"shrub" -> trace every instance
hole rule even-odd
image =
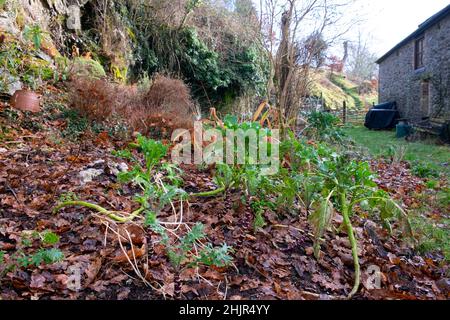
[[[104,79],[76,78],[71,82],[71,108],[76,111],[83,117],[98,123],[103,123],[109,126],[117,123],[117,118],[123,119],[132,130],[147,134],[160,130],[160,134],[170,134],[173,129],[180,128],[191,128],[195,113],[194,109],[195,105],[191,99],[189,88],[180,80],[158,75],[153,80],[148,90],[144,91],[138,85],[124,85],[108,82]]]
[[[312,112],[307,116],[308,126],[304,132],[310,138],[333,142],[342,142],[344,134],[341,129],[336,126],[341,121],[336,116],[330,113],[322,112]]]
[[[180,80],[158,75],[155,78],[148,92],[143,96],[145,107],[161,112],[168,111],[184,112],[192,110],[193,104],[190,95],[189,88]]]
[[[153,83],[147,93],[142,96],[142,103],[139,111],[136,115],[145,121],[140,121],[136,117],[132,117],[132,124],[133,128],[139,129],[147,132],[157,127],[172,130],[178,128],[190,128],[194,119],[195,110],[193,102],[190,95],[190,91],[186,84],[181,80],[158,75],[154,78]]]
[[[84,117],[88,118],[89,120],[104,121],[112,114],[116,103],[117,103],[116,96],[116,92],[114,89],[113,85],[104,80],[96,79],[97,80],[86,78],[76,78],[71,82],[70,89],[72,103],[71,107],[80,113]]]

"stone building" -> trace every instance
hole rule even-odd
[[[402,117],[414,120],[419,120],[426,117],[444,119],[450,119],[450,5],[445,8],[421,24],[418,29],[388,52],[377,61],[379,65],[379,98],[380,102],[396,101]]]

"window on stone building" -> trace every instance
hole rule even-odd
[[[415,43],[415,68],[416,70],[424,67],[424,37],[417,39]]]

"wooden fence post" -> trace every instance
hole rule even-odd
[[[347,116],[347,106],[346,101],[343,101],[343,109],[342,120],[344,125],[346,124]]]

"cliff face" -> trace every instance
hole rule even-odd
[[[13,33],[17,33],[18,29],[16,24],[37,24],[43,29],[48,30],[52,23],[52,19],[56,17],[60,22],[65,21],[65,27],[70,28],[74,26],[70,24],[71,20],[80,18],[78,14],[80,10],[89,0],[7,0],[4,6],[3,12],[0,12],[0,28]]]
[[[70,39],[81,34],[80,11],[89,0],[6,0],[0,7],[0,92],[12,95],[15,91],[27,87],[35,90],[46,81],[61,78],[60,72],[67,68],[67,53],[72,50]]]
[[[8,38],[14,37],[20,46],[29,47],[28,55],[47,54],[57,65],[56,57],[72,61],[80,57],[93,60],[102,66],[108,77],[117,82],[135,82],[147,76],[152,76],[158,73],[167,73],[184,80],[191,88],[194,97],[207,111],[213,105],[228,108],[243,100],[248,107],[248,98],[264,92],[269,74],[269,62],[263,49],[256,40],[260,37],[256,17],[206,3],[191,10],[186,4],[191,0],[123,0],[119,1],[87,0],[6,0],[6,4],[0,6],[0,36],[6,33]],[[18,74],[16,67],[10,67],[9,72],[23,78],[26,70]],[[38,50],[33,50],[33,39],[43,43]],[[32,29],[31,37],[26,36],[28,29]],[[22,61],[19,52],[17,61]],[[249,20],[243,21],[246,16]]]

